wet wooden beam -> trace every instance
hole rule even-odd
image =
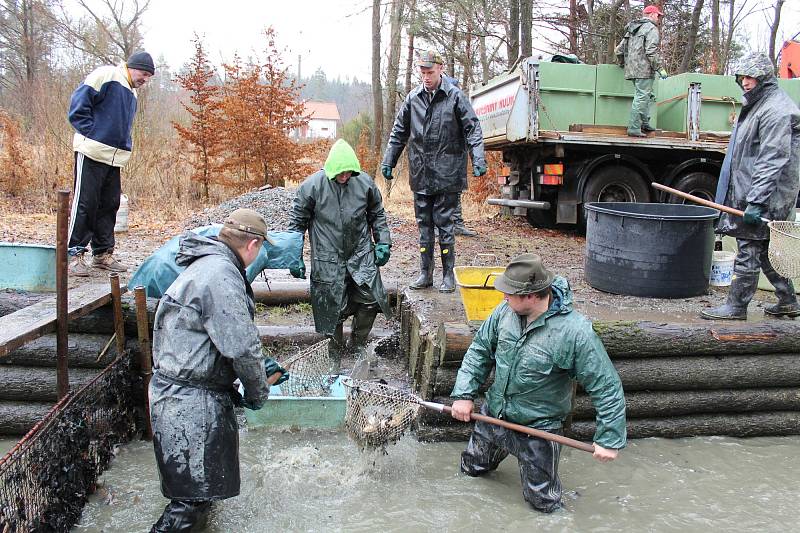
[[[47,414],[54,404],[50,402],[28,402],[4,401],[0,403],[0,435],[11,436],[20,436],[26,433]]]
[[[109,335],[85,334],[74,334],[69,336],[68,343],[69,368],[103,368],[112,362],[117,356],[116,342],[108,343],[113,338]],[[55,367],[56,361],[56,338],[54,334],[48,334],[25,344],[0,360],[0,365],[10,365],[44,367]],[[131,339],[126,345],[128,351],[138,352],[138,344]]]
[[[47,368],[7,365],[0,365],[0,400],[51,402],[57,401],[56,378],[55,368]],[[98,374],[99,370],[89,369],[70,369],[69,378],[70,388],[75,391]]]

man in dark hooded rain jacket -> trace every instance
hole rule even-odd
[[[778,85],[771,60],[764,53],[750,53],[740,61],[735,73],[738,82],[744,91],[744,102],[730,139],[717,190],[716,202],[744,211],[744,218],[722,212],[717,228],[717,232],[737,238],[738,251],[734,265],[734,274],[725,305],[700,312],[704,318],[746,320],[749,303],[757,290],[759,274],[762,270],[774,288],[779,303],[763,308],[766,315],[800,317],[800,310],[792,281],[778,274],[771,265],[768,255],[769,241],[769,229],[762,219],[775,220],[787,220],[795,203],[800,187],[800,109]]]
[[[634,86],[634,94],[627,132],[628,136],[639,137],[644,137],[647,132],[656,131],[649,123],[650,115],[650,108],[653,98],[653,86],[656,73],[664,80],[668,75],[662,67],[659,52],[660,37],[657,25],[660,17],[664,16],[660,9],[653,4],[644,9],[642,18],[631,22],[626,26],[623,39],[617,46],[615,50],[619,63],[625,68],[625,78],[632,81]]]
[[[505,294],[505,302],[500,304],[478,330],[462,362],[451,397],[455,399],[452,408],[453,418],[468,422],[479,390],[494,368],[494,382],[488,390],[481,412],[487,415],[534,428],[560,434],[563,423],[571,410],[572,380],[577,380],[590,397],[597,412],[593,457],[602,462],[612,461],[626,444],[626,423],[624,394],[619,377],[590,322],[572,309],[572,293],[565,278],[555,276],[545,268],[539,256],[527,253],[514,258],[494,287]],[[518,458],[524,499],[539,511],[549,513],[561,506],[562,487],[558,475],[560,444],[481,422],[476,422],[469,442],[461,457],[461,470],[469,476],[480,476],[496,469],[510,453]]]
[[[312,307],[316,330],[332,339],[329,347],[334,373],[338,372],[342,353],[344,349],[343,323],[349,316],[353,316],[350,341],[352,350],[363,350],[379,310],[390,318],[391,311],[378,268],[388,262],[392,243],[379,189],[369,175],[362,171],[356,154],[347,142],[340,138],[331,149],[323,169],[306,178],[297,191],[290,217],[289,229],[302,233],[308,231],[311,248],[311,277],[310,284]],[[305,265],[301,254],[294,268],[289,269],[294,277],[305,278]]]
[[[233,405],[243,405],[252,409],[259,409],[268,398],[269,384],[289,376],[274,361],[263,356],[257,330],[253,322],[254,310],[253,293],[244,270],[256,258],[266,236],[266,225],[260,214],[248,209],[240,209],[232,212],[216,239],[188,232],[183,236],[176,262],[186,268],[171,285],[161,300],[154,321],[153,344],[154,371],[149,390],[153,440],[163,495],[171,500],[152,532],[189,531],[203,524],[213,501],[238,496],[240,489],[237,422]],[[233,386],[236,377],[244,384],[244,399]]]
[[[420,70],[423,83],[409,93],[397,114],[381,166],[382,174],[387,180],[392,178],[392,173],[404,148],[408,145],[409,173],[410,187],[414,194],[414,208],[420,235],[421,274],[409,287],[415,290],[433,286],[434,227],[438,228],[443,275],[440,292],[451,292],[455,290],[454,272],[455,251],[454,215],[462,191],[466,189],[467,148],[471,153],[474,177],[485,175],[487,168],[485,158],[482,132],[479,121],[466,95],[451,82],[451,78],[442,75],[443,61],[441,55],[432,50],[421,53],[416,63]]]

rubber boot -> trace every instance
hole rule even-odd
[[[367,340],[379,310],[377,304],[371,304],[369,305],[361,305],[354,315],[351,328],[350,345],[352,350],[361,356],[365,353]]]
[[[174,532],[186,532],[199,531],[205,528],[207,523],[208,515],[211,509],[212,502],[208,501],[198,501],[172,500],[167,505],[163,513],[157,522],[151,528],[151,533]]]
[[[434,264],[433,259],[434,243],[429,243],[420,247],[421,272],[419,276],[409,287],[412,289],[422,289],[430,287],[433,285],[433,278]]]
[[[648,122],[643,122],[641,126],[641,130],[643,133],[647,133],[656,131],[656,129],[651,126]]]
[[[339,322],[337,325],[334,334],[328,337],[330,339],[329,348],[329,357],[331,361],[330,375],[338,375],[340,371],[341,367],[342,352],[345,350],[343,335],[343,323]]]
[[[784,278],[769,280],[775,288],[779,303],[764,307],[764,313],[771,316],[784,316],[793,318],[800,316],[800,306],[798,302],[793,283],[790,279]]]
[[[455,252],[454,245],[441,245],[441,257],[443,273],[442,280],[439,291],[445,293],[453,292],[455,289],[454,269],[455,263]]]
[[[747,308],[757,288],[758,280],[758,275],[746,274],[747,275],[735,274],[728,293],[726,304],[718,307],[705,310],[701,312],[701,317],[707,319],[732,320],[747,320]]]

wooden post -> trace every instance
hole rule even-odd
[[[118,273],[111,273],[109,276],[111,286],[114,323],[117,357],[121,356],[125,350],[125,333],[124,320],[122,308],[120,283]]]
[[[144,405],[146,424],[146,431],[145,436],[147,440],[152,440],[152,429],[150,420],[149,397],[149,385],[152,374],[151,344],[149,333],[149,321],[146,302],[146,293],[143,286],[138,286],[134,289],[136,306],[138,338],[140,345],[140,371],[143,379],[144,395]]]
[[[68,238],[69,216],[69,200],[70,192],[66,190],[58,190],[57,217],[56,254],[56,321],[57,343],[57,394],[59,400],[63,399],[69,392],[68,359]]]

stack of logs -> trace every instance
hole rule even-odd
[[[630,438],[704,436],[708,435],[751,436],[800,434],[800,321],[767,320],[755,323],[666,324],[647,322],[596,322],[594,326],[622,380],[627,404],[628,430]],[[458,368],[476,330],[465,325],[446,323],[427,331],[409,304],[405,303],[401,315],[401,344],[408,357],[410,374],[414,390],[424,399],[441,403],[452,403],[448,397],[454,385]],[[427,411],[422,414],[418,436],[422,440],[466,440],[471,427],[442,414]],[[595,412],[587,395],[578,388],[568,436],[591,442],[595,427]]]

